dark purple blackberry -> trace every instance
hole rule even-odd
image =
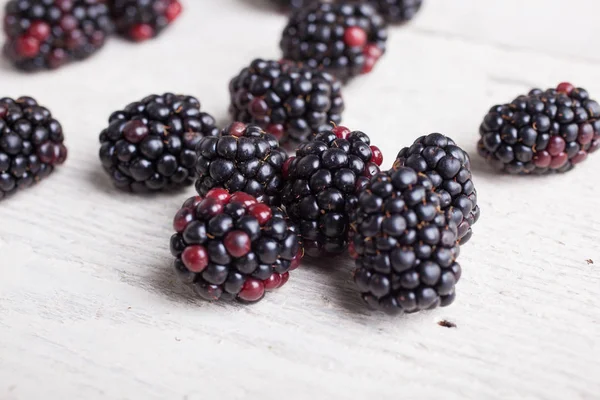
[[[403,167],[409,167],[420,173],[427,175],[432,182],[435,190],[441,196],[441,207],[456,224],[458,228],[458,237],[462,244],[466,243],[472,235],[472,226],[478,219],[480,215],[480,210],[477,204],[477,194],[472,179],[470,159],[468,154],[464,150],[457,146],[453,140],[439,133],[432,134],[418,138],[411,147],[404,148],[400,151],[394,164],[394,168]]]
[[[143,41],[157,36],[182,13],[182,6],[178,0],[109,0],[111,14],[115,22],[117,30],[120,34],[134,41]]]
[[[320,0],[272,0],[277,4],[282,7],[289,8],[294,10],[303,8]]]
[[[356,205],[358,191],[371,175],[378,173],[382,161],[381,152],[374,146],[370,146],[370,139],[365,133],[357,131],[351,132],[346,127],[337,127],[332,130],[317,134],[311,141],[300,146],[295,157],[288,159],[283,169],[285,184],[282,191],[282,202],[291,219],[299,225],[306,251],[310,256],[331,255],[342,253],[346,250],[348,242],[348,214]]]
[[[215,136],[219,133],[212,116],[200,110],[200,103],[195,97],[167,93],[161,96],[153,95],[128,105],[124,110],[114,112],[109,119],[109,126],[100,133],[101,146],[99,154],[103,166],[117,187],[137,191],[154,191],[174,188],[191,184],[194,178],[197,155],[195,151],[196,146],[204,136]]]
[[[255,125],[246,125],[240,122],[235,122],[223,130],[221,135],[217,137],[206,137],[201,140],[197,147],[198,158],[196,168],[198,178],[196,182],[196,190],[201,196],[205,196],[210,190],[216,187],[221,187],[233,192],[241,191],[250,194],[261,202],[271,205],[277,205],[281,203],[280,192],[283,185],[282,168],[288,157],[286,151],[280,148],[277,140],[273,135],[265,133],[261,128]]]
[[[176,232],[171,238],[170,244],[171,252],[175,257],[174,268],[178,276],[184,283],[192,285],[197,293],[206,300],[229,300],[234,299],[244,302],[255,302],[261,300],[265,292],[281,287],[286,283],[289,277],[289,272],[299,266],[303,253],[296,229],[282,210],[258,202],[254,197],[242,192],[231,194],[220,187],[209,191],[204,199],[200,196],[189,198],[175,216],[173,225]]]
[[[553,172],[566,172],[585,160],[589,153],[595,152],[600,146],[600,105],[589,97],[588,92],[584,89],[575,87],[568,83],[561,83],[557,88],[544,91],[535,88],[527,95],[519,96],[509,104],[494,106],[485,117],[480,129],[481,138],[478,143],[478,153],[491,164],[494,169],[512,174],[543,174]]]
[[[461,269],[456,260],[460,250],[457,240],[457,228],[453,221],[447,219],[442,209],[440,196],[434,192],[432,183],[426,175],[407,167],[400,167],[374,176],[359,196],[356,212],[352,215],[351,232],[352,244],[349,252],[356,260],[354,279],[365,301],[373,308],[392,314],[405,312],[410,313],[451,304],[455,297],[455,284],[460,279]]]
[[[63,143],[64,139],[61,124],[53,118],[49,110],[37,104],[35,100],[29,97],[21,97],[16,100],[8,98],[0,98],[0,200],[13,194],[18,190],[27,188],[49,175],[56,165],[60,165],[66,160],[67,150]]]
[[[403,23],[411,20],[421,8],[423,0],[369,0],[376,8],[382,17],[385,18],[388,23]]]
[[[387,29],[384,21],[372,5],[364,3],[344,3],[340,4],[317,3],[293,12],[287,25],[284,30],[280,45],[285,59],[303,63],[313,68],[324,68],[343,81],[361,74],[370,72],[384,53],[387,39]]]
[[[11,0],[5,5],[4,30],[9,38],[4,47],[4,53],[14,64],[17,68],[28,71],[57,68],[70,61],[85,59],[103,46],[107,37],[113,30],[113,24],[110,18],[107,3],[103,0],[62,0],[58,1],[44,0]]]
[[[289,140],[293,142],[305,142],[312,133],[327,130],[332,122],[338,124],[341,120],[341,114],[345,108],[341,93],[341,84],[330,74],[287,62],[267,61],[257,58],[237,76],[231,80],[229,87],[231,103],[230,112],[234,120],[258,125],[278,138],[282,143]]]

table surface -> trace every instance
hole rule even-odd
[[[593,0],[550,1],[546,0],[428,0],[418,18],[407,26],[391,28],[388,52],[371,75],[357,78],[343,90],[347,106],[343,124],[369,133],[391,164],[397,151],[422,134],[439,131],[451,136],[473,155],[474,178],[483,214],[460,258],[464,271],[454,306],[420,314],[394,318],[366,310],[352,285],[350,260],[340,259],[304,263],[283,290],[270,294],[258,305],[214,304],[201,301],[171,273],[168,245],[173,214],[192,190],[144,197],[119,192],[112,187],[97,160],[98,136],[111,112],[150,93],[172,91],[196,95],[222,125],[227,122],[228,80],[255,57],[279,58],[278,39],[287,18],[259,0],[188,0],[182,18],[159,39],[138,46],[115,38],[92,59],[54,72],[25,75],[0,63],[0,96],[32,95],[49,108],[63,124],[70,153],[69,161],[46,181],[0,204],[0,399],[313,399],[419,399],[596,399],[600,390],[600,223],[599,154],[566,175],[546,177],[513,177],[494,174],[475,153],[479,122],[493,104],[507,102],[534,87],[551,87],[568,80],[600,97],[600,54],[597,50],[599,1]],[[438,325],[443,319],[456,324],[455,329]]]

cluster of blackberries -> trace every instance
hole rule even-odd
[[[256,59],[229,82],[230,112],[234,121],[255,124],[272,134],[282,143],[292,146],[309,141],[311,135],[328,130],[332,124],[340,124],[344,105],[341,93],[341,82],[345,82],[358,75],[370,72],[386,51],[387,27],[384,15],[391,21],[407,21],[420,9],[422,0],[390,0],[358,2],[302,0],[276,0],[281,5],[289,6],[293,11],[283,32],[280,43],[283,59],[279,61]]]
[[[63,1],[41,0],[9,0],[5,7],[4,30],[8,38],[4,46],[4,54],[17,68],[27,71],[46,69],[54,69],[72,61],[85,59],[100,49],[104,44],[108,36],[116,29],[125,36],[138,41],[154,37],[180,14],[182,8],[178,0],[75,0]]]
[[[459,246],[470,238],[472,226],[479,217],[476,192],[471,177],[469,156],[449,138],[437,133],[418,138],[412,146],[401,150],[391,171],[381,172],[382,154],[365,133],[337,126],[312,134],[308,141],[298,146],[295,156],[288,158],[278,145],[276,138],[259,127],[236,122],[224,129],[219,137],[207,136],[198,141],[197,184],[200,197],[188,200],[175,219],[176,235],[172,237],[171,247],[176,259],[175,268],[184,281],[192,283],[203,298],[214,300],[221,298],[255,301],[261,298],[267,285],[266,279],[278,280],[283,270],[273,263],[273,254],[266,262],[263,257],[266,247],[259,245],[265,237],[245,234],[239,239],[230,232],[244,230],[245,225],[236,225],[236,219],[248,214],[243,211],[229,212],[227,201],[248,195],[251,215],[256,209],[276,211],[289,229],[289,240],[294,237],[297,251],[287,251],[281,242],[278,252],[287,262],[294,255],[306,254],[313,257],[338,255],[347,251],[356,259],[355,281],[365,300],[372,307],[392,313],[413,312],[450,304],[455,296],[455,283],[460,279]],[[241,242],[244,246],[243,256],[252,247],[257,260],[248,268],[236,251]],[[284,239],[281,227],[279,239]]]
[[[356,260],[354,279],[366,303],[372,307],[390,313],[409,313],[451,304],[455,297],[455,283],[460,279],[461,267],[456,261],[460,251],[460,244],[466,243],[471,236],[471,228],[480,216],[476,193],[471,177],[469,156],[449,138],[437,132],[418,138],[412,146],[400,150],[391,170],[375,174],[365,182],[359,185],[357,202],[348,212],[350,217],[349,252]]]

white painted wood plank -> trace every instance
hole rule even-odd
[[[283,290],[271,294],[257,306],[202,303],[170,273],[168,243],[171,216],[192,190],[143,198],[114,191],[99,166],[97,136],[112,111],[150,93],[170,90],[198,95],[205,109],[223,121],[227,120],[227,81],[255,56],[278,57],[277,41],[286,18],[250,0],[189,0],[183,18],[158,41],[136,46],[115,39],[93,59],[52,73],[23,75],[0,63],[0,96],[30,94],[49,107],[65,128],[71,158],[64,167],[45,182],[0,205],[0,399],[76,398],[81,399],[331,398],[566,399],[596,399],[600,390],[600,276],[599,155],[594,156],[568,175],[543,178],[496,176],[473,153],[475,174],[483,214],[472,240],[460,254],[464,271],[454,306],[396,319],[366,311],[352,286],[350,261],[304,263]],[[345,125],[366,131],[383,150],[389,166],[398,149],[423,134],[438,130],[452,136],[469,151],[474,151],[479,123],[491,104],[508,101],[533,86],[548,87],[567,79],[600,97],[599,60],[594,51],[600,27],[594,23],[600,4],[592,0],[554,1],[431,0],[414,24],[392,29],[388,52],[371,76],[357,79],[345,88]],[[443,318],[458,324],[454,330],[436,325]]]

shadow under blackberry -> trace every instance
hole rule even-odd
[[[348,313],[366,316],[371,315],[372,311],[368,308],[361,298],[360,293],[353,281],[352,272],[354,268],[353,261],[349,258],[345,256],[338,256],[334,258],[317,258],[307,257],[301,268],[308,270],[313,274],[318,275],[316,279],[322,282],[327,291],[321,295],[326,302],[331,302],[335,306],[344,309]]]

